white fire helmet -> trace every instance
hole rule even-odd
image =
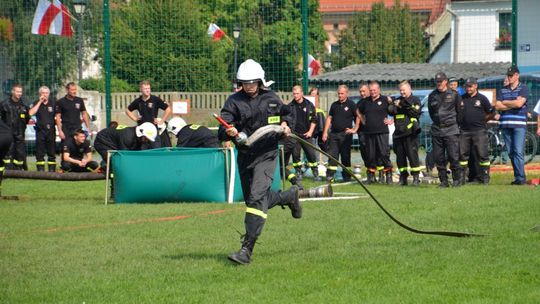
[[[186,126],[186,122],[182,118],[178,117],[175,117],[171,119],[168,124],[168,131],[174,134],[175,135],[177,135],[180,130],[185,126]]]
[[[265,87],[267,87],[274,83],[273,81],[265,82],[265,72],[260,64],[252,59],[248,59],[239,66],[236,77],[238,82],[245,83],[252,83],[256,82],[261,81]]]
[[[153,124],[149,122],[146,122],[136,127],[136,133],[137,137],[145,137],[152,142],[154,142],[156,138],[157,134],[157,130],[154,124]]]

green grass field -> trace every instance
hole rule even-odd
[[[289,210],[272,209],[263,233],[255,249],[252,264],[248,266],[234,266],[225,258],[230,252],[238,250],[240,245],[237,230],[243,232],[244,205],[238,204],[130,204],[104,205],[104,181],[84,182],[67,182],[6,179],[3,184],[3,195],[20,195],[20,201],[0,201],[0,303],[540,303],[540,233],[530,229],[540,223],[540,187],[506,185],[512,180],[511,176],[494,174],[492,186],[467,186],[457,189],[438,189],[433,185],[423,185],[419,188],[375,185],[369,188],[389,210],[402,221],[418,229],[464,231],[488,235],[480,238],[455,238],[414,234],[402,229],[388,219],[370,199],[305,202],[303,220],[293,220]],[[339,192],[363,192],[357,184],[334,188]]]

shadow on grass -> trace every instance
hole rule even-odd
[[[186,261],[193,260],[203,261],[206,260],[214,260],[221,263],[222,264],[231,264],[231,263],[227,258],[227,254],[223,253],[195,253],[191,252],[193,253],[183,253],[171,255],[164,255],[161,257],[165,259],[176,260]]]

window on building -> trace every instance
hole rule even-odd
[[[331,54],[339,54],[340,48],[338,44],[332,44],[331,47]]]
[[[512,41],[512,16],[511,12],[499,12],[499,34],[496,40],[496,49],[510,49]]]
[[[333,30],[335,31],[339,31],[339,24],[338,23],[334,23],[333,26]]]

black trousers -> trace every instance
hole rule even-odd
[[[5,168],[4,160],[9,151],[10,148],[13,140],[13,136],[11,134],[7,133],[0,133],[0,174],[2,174]]]
[[[96,170],[99,166],[97,162],[95,161],[91,161],[87,163],[85,167],[81,167],[73,163],[62,161],[61,166],[62,170],[66,171],[67,172],[90,172]]]
[[[26,159],[26,145],[24,135],[24,133],[20,134],[14,133],[12,136],[12,142],[8,154],[4,158],[10,162],[11,164],[22,168],[24,166]]]
[[[336,159],[340,159],[342,164],[347,167],[351,167],[351,156],[352,134],[347,134],[344,132],[331,132],[328,138],[328,154],[329,154]],[[334,174],[337,169],[337,164],[334,160],[330,159],[328,163],[327,178],[332,178]],[[344,180],[350,180],[350,175],[344,170],[342,174]]]
[[[272,184],[277,163],[278,149],[266,152],[260,154],[247,151],[239,151],[237,159],[242,189],[246,205],[245,223],[246,235],[246,239],[251,240],[256,240],[261,233],[265,223],[267,215],[269,209],[273,208],[281,202],[280,193],[270,189]]]
[[[377,134],[364,134],[366,146],[366,153],[368,161],[366,166],[370,171],[374,172],[379,164],[384,167],[384,171],[388,171],[392,169],[392,164],[390,160],[390,153],[389,144],[388,133],[381,133]]]
[[[296,168],[300,168],[302,164],[301,153],[303,149],[308,162],[308,167],[316,169],[318,164],[317,156],[314,149],[307,145],[298,141],[294,141],[294,147],[292,152],[293,166]],[[306,141],[313,143],[313,139],[306,139]]]
[[[459,137],[460,153],[460,164],[463,166],[468,166],[468,162],[472,151],[476,152],[476,156],[479,158],[475,160],[480,166],[485,167],[490,166],[488,147],[488,135],[487,130],[479,130],[481,131],[466,132],[462,132]]]
[[[396,155],[396,162],[400,173],[404,174],[408,173],[408,166],[410,166],[411,172],[413,174],[418,174],[420,171],[420,162],[418,152],[418,139],[417,135],[413,134],[408,136],[397,138],[393,137],[393,148]]]
[[[55,139],[56,135],[54,126],[50,129],[43,129],[37,130],[36,137],[36,149],[35,151],[36,161],[39,165],[40,162],[44,164],[45,156],[47,154],[49,164],[56,163],[55,158],[56,158],[55,143]]]
[[[440,176],[442,173],[446,177],[447,163],[450,163],[450,168],[452,171],[453,179],[458,178],[461,171],[461,168],[459,162],[459,135],[451,135],[449,136],[432,136],[432,151],[434,160]]]
[[[368,160],[368,156],[366,150],[366,145],[365,134],[362,132],[358,132],[357,135],[358,133],[359,148],[362,160],[363,160],[365,166],[367,166]]]

